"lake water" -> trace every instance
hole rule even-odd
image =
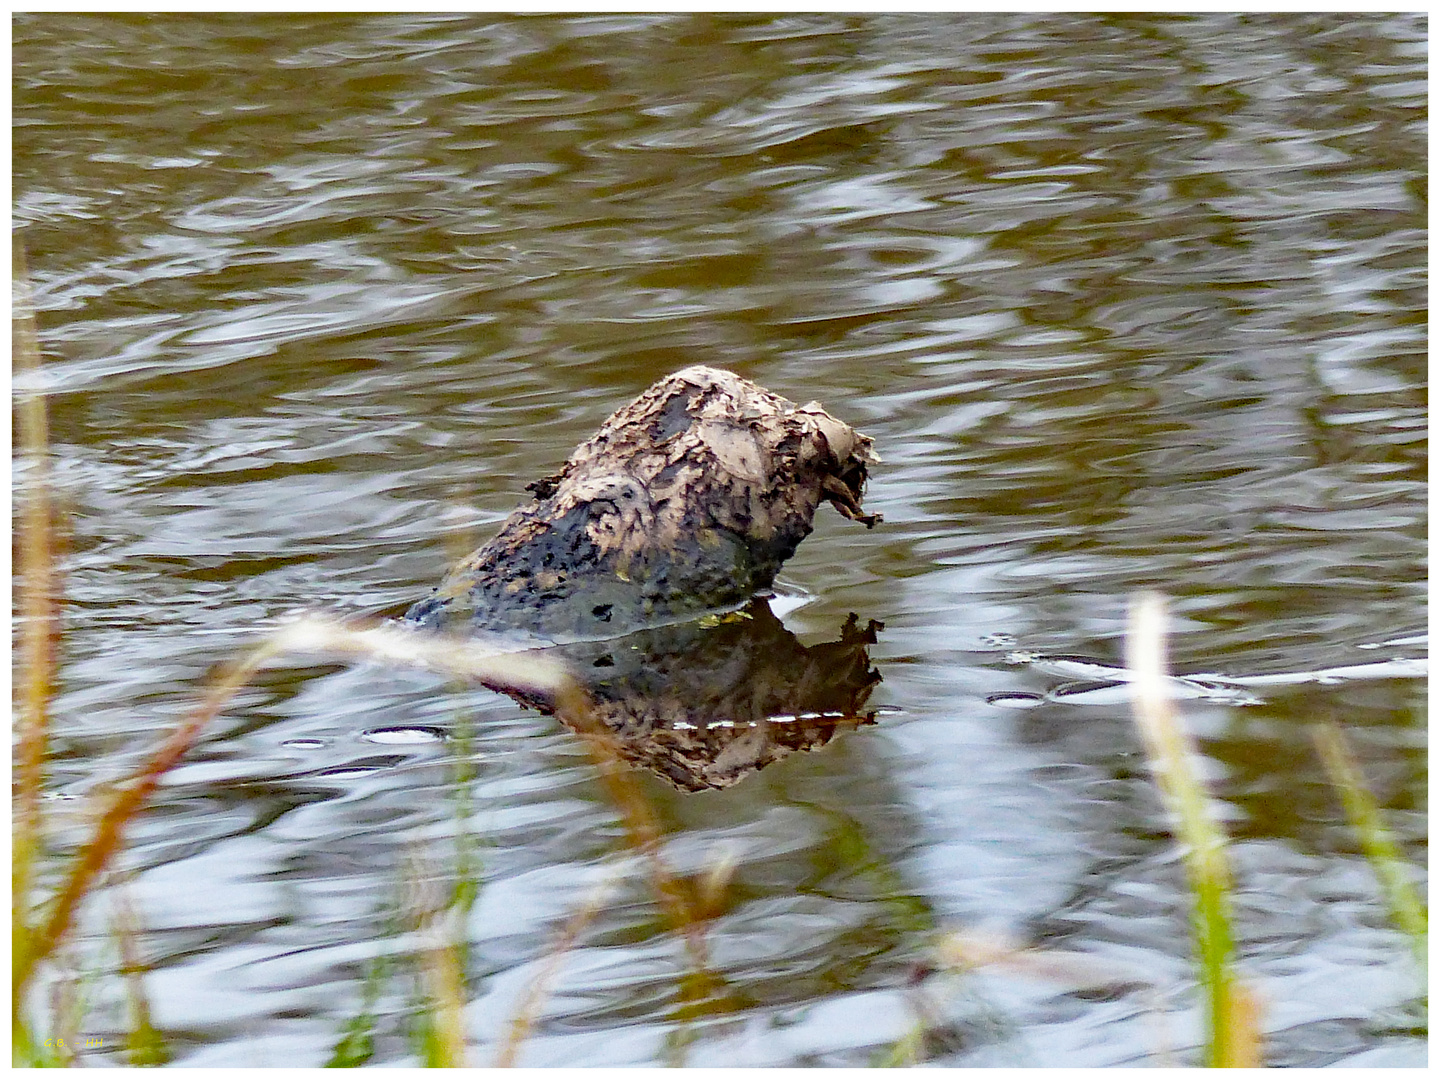
[[[155,1020],[182,1065],[318,1066],[368,1010],[377,1064],[412,1064],[421,938],[403,925],[406,892],[479,881],[465,925],[464,1020],[471,1063],[488,1064],[562,925],[602,880],[614,888],[555,973],[520,1064],[856,1065],[872,1062],[930,1013],[927,1059],[945,1065],[1103,1066],[1192,1061],[1200,1036],[1181,867],[1117,679],[1129,595],[1153,587],[1173,597],[1175,670],[1212,675],[1183,704],[1234,843],[1239,967],[1260,998],[1270,1064],[1419,1065],[1426,1060],[1417,975],[1310,742],[1320,720],[1344,728],[1417,876],[1425,867],[1426,377],[1426,20],[1416,15],[127,15],[29,14],[14,21],[14,196],[30,259],[52,409],[56,491],[68,514],[62,671],[50,781],[53,848],[63,855],[84,833],[83,794],[126,775],[189,708],[212,669],[296,611],[389,617],[420,597],[609,414],[660,376],[696,362],[729,369],[799,403],[815,399],[877,442],[866,506],[886,519],[871,532],[827,510],[783,575],[783,624],[805,647],[836,640],[849,613],[884,624],[870,648],[877,719],[721,790],[692,794],[642,776],[678,872],[730,861],[735,875],[706,940],[724,991],[709,1007],[680,1008],[685,946],[667,926],[575,735],[496,694],[381,664],[282,667],[262,674],[166,780],[123,855]],[[1006,968],[921,979],[937,933],[963,931],[1122,972],[1083,987]],[[124,984],[110,973],[87,988],[90,1061],[123,1061]],[[88,905],[73,957],[80,970],[114,972],[110,895]]]

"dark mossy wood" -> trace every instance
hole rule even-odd
[[[662,379],[610,417],[593,437],[578,448],[557,474],[528,485],[534,499],[514,511],[494,538],[453,569],[431,596],[411,607],[406,619],[421,626],[460,632],[519,632],[557,643],[611,636],[738,604],[771,585],[776,573],[812,528],[813,515],[827,501],[847,517],[870,526],[880,519],[860,510],[868,464],[876,460],[870,441],[814,403],[801,407],[727,371],[694,366]]]

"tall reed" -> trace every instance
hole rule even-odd
[[[1131,602],[1126,661],[1130,671],[1133,711],[1156,782],[1182,842],[1182,855],[1192,899],[1192,916],[1199,978],[1205,993],[1206,1063],[1213,1067],[1256,1067],[1261,1063],[1257,1001],[1234,974],[1229,892],[1233,881],[1226,854],[1226,840],[1208,794],[1192,765],[1199,752],[1171,703],[1167,682],[1165,603],[1161,595],[1143,592]]]
[[[41,792],[58,637],[58,606],[49,476],[50,465],[48,419],[45,398],[39,382],[41,365],[22,242],[16,239],[12,250],[14,301],[12,328],[13,369],[20,387],[16,409],[20,450],[26,464],[18,537],[21,564],[20,641],[15,784],[12,861],[12,946],[22,953],[29,935],[28,905],[36,858],[42,835]],[[11,1000],[14,1014],[18,1018],[19,998]]]

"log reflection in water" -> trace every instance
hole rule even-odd
[[[561,646],[544,652],[565,662],[591,700],[590,719],[604,726],[622,759],[655,772],[682,790],[723,789],[790,753],[824,746],[839,729],[874,722],[874,711],[861,711],[881,676],[870,664],[868,648],[883,625],[873,620],[863,626],[852,612],[836,641],[806,647],[780,622],[764,600],[756,600],[733,614],[642,631],[619,638]],[[548,697],[510,692],[511,696],[580,730],[580,724]]]

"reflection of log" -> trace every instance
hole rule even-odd
[[[814,749],[827,743],[838,729],[873,722],[874,713],[861,711],[880,675],[870,666],[868,649],[881,625],[873,621],[862,629],[853,613],[836,641],[806,648],[782,625],[762,599],[731,615],[656,628],[613,639],[572,644],[543,651],[543,655],[565,661],[593,703],[588,720],[599,722],[615,738],[619,754],[630,762],[653,771],[685,791],[727,787],[768,764],[795,751]],[[505,690],[526,705],[554,713],[552,699]]]
[[[414,605],[406,617],[418,625],[460,631],[521,631],[559,642],[606,637],[743,602],[771,584],[777,571],[812,528],[812,518],[821,501],[829,501],[845,516],[872,526],[878,517],[863,514],[859,505],[872,453],[870,441],[814,404],[799,407],[729,372],[694,366],[663,379],[610,417],[595,436],[577,449],[558,474],[529,485],[536,498],[514,511],[497,536],[449,573],[432,596]]]

